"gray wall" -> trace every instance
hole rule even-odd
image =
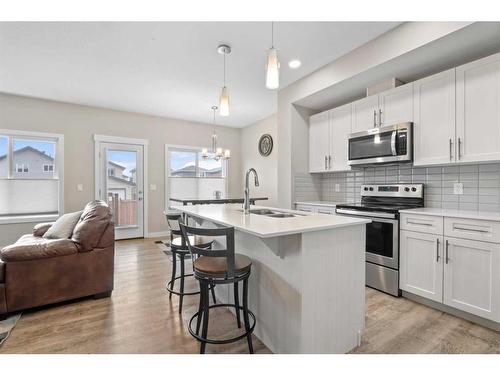
[[[318,175],[314,178],[321,180],[319,192],[318,185],[301,176],[296,176],[295,181],[296,189],[301,195],[296,195],[296,200],[305,200],[307,194],[312,195],[316,192],[321,200],[336,202],[346,202],[350,203],[360,201],[360,188],[362,184],[371,183],[399,183],[412,182],[425,184],[425,206],[429,207],[455,209],[489,211],[500,211],[500,163],[493,164],[479,164],[455,166],[431,167],[413,167],[405,165],[361,169],[353,171]],[[453,185],[456,181],[464,184],[464,195],[453,195]],[[334,191],[337,183],[339,191]]]

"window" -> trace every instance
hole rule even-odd
[[[0,129],[0,221],[6,222],[10,216],[57,215],[62,209],[62,180],[63,162],[62,158],[63,146],[63,135],[17,131]]]
[[[54,168],[53,164],[44,164],[43,166],[43,170],[45,173],[49,173],[54,171]]]
[[[168,190],[167,203],[170,197],[181,198],[206,199],[214,197],[216,191],[221,191],[223,196],[226,196],[226,188],[227,162],[223,160],[203,159],[200,149],[196,149],[172,147],[167,147],[167,162]]]

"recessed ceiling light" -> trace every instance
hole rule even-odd
[[[296,69],[300,67],[301,65],[301,61],[296,59],[292,60],[288,64],[291,69]]]

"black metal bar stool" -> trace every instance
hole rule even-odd
[[[189,322],[188,328],[191,335],[201,342],[200,354],[204,354],[207,343],[212,344],[226,344],[235,342],[246,337],[250,353],[253,353],[252,334],[256,322],[255,315],[248,308],[248,281],[251,271],[252,260],[245,255],[235,254],[234,227],[214,228],[202,228],[190,227],[180,222],[181,230],[192,256],[196,258],[193,263],[194,275],[200,284],[200,300],[198,312],[193,315]],[[243,314],[245,332],[242,334],[231,338],[220,340],[207,338],[209,318],[209,310],[218,307],[231,307],[235,309],[237,325],[240,329],[240,309]],[[233,284],[235,304],[214,304],[209,307],[209,291],[210,285]],[[208,237],[225,237],[226,249],[202,248],[191,241],[192,235]],[[238,283],[243,281],[243,306],[239,305]],[[192,324],[196,318],[196,328],[193,329]],[[202,320],[202,332],[200,337],[199,331]]]
[[[185,261],[186,257],[190,257],[190,252],[187,244],[182,234],[179,224],[182,220],[182,215],[179,213],[165,213],[168,226],[170,230],[170,246],[172,254],[172,273],[170,281],[167,281],[166,288],[169,293],[169,299],[174,294],[179,296],[179,314],[182,314],[183,300],[184,296],[200,294],[200,290],[186,292],[184,288],[185,278],[193,276],[193,273],[185,274]],[[191,242],[204,249],[209,249],[214,241],[209,238],[197,236],[190,237]],[[177,260],[179,257],[180,269],[180,275],[177,277]],[[214,289],[213,291],[214,285],[210,286],[214,303],[216,303]],[[180,281],[179,291],[174,290],[176,280]]]

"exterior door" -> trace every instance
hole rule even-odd
[[[465,162],[472,162],[500,160],[500,53],[456,68],[457,82],[457,155],[458,161]]]
[[[407,231],[402,230],[400,233],[401,254],[400,252],[400,288],[408,292],[442,303],[443,299],[443,236]]]
[[[378,96],[374,95],[357,101],[352,103],[352,132],[355,133],[356,132],[368,130],[378,126],[378,108],[379,110]]]
[[[331,166],[331,171],[345,171],[351,169],[348,163],[348,137],[351,132],[352,108],[351,103],[343,106],[330,110],[330,144]]]
[[[144,237],[144,172],[144,146],[133,144],[107,143],[100,143],[99,161],[100,171],[99,199],[106,201],[111,208],[114,216],[115,228],[115,239],[137,238]]]
[[[328,168],[329,144],[329,111],[319,113],[310,117],[309,126],[309,168],[310,172],[325,172]]]
[[[379,113],[381,126],[384,126],[407,122],[413,122],[413,84],[409,83],[381,93],[379,95],[380,112]]]
[[[446,244],[444,274],[444,304],[495,321],[500,321],[500,245],[485,242],[445,237]]]
[[[414,82],[414,165],[428,165],[453,163],[456,161],[455,142],[455,69],[452,69]]]

